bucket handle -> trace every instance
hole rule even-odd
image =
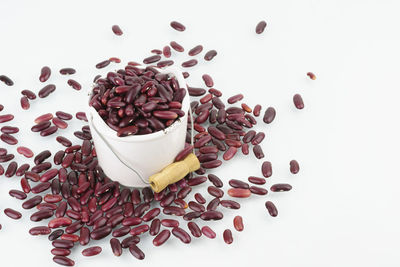
[[[151,183],[146,180],[148,179],[144,179],[141,174],[137,171],[131,166],[127,162],[124,158],[123,156],[122,156],[112,148],[112,147],[99,131],[97,129],[95,125],[93,124],[92,123],[92,128],[95,130],[98,135],[110,150],[118,159],[120,162],[132,171],[140,178],[142,182],[148,185]],[[191,120],[191,143],[192,147],[194,143],[194,135],[193,131],[194,127],[193,116],[191,105],[189,105],[189,113]]]

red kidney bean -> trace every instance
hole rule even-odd
[[[253,148],[254,155],[255,155],[257,159],[259,159],[264,158],[264,154],[262,149],[260,145],[255,145]]]
[[[274,108],[273,107],[269,107],[265,112],[263,119],[264,122],[268,124],[272,122],[274,119],[276,115],[276,112]]]
[[[70,120],[74,117],[70,114],[62,111],[57,111],[56,114],[57,117],[62,120]]]
[[[296,174],[299,172],[300,166],[299,168],[299,163],[295,160],[291,160],[290,163],[290,171],[292,174]]]
[[[138,127],[135,125],[130,125],[132,126],[128,126],[117,131],[117,135],[118,137],[122,137],[131,135],[135,135],[138,131]],[[175,112],[174,114],[176,114]]]
[[[19,132],[19,128],[17,127],[7,126],[3,126],[1,129],[2,134],[3,133],[10,134],[18,133]]]
[[[220,140],[224,140],[226,139],[226,135],[220,130],[217,128],[213,126],[209,126],[207,129],[207,130],[210,134],[212,136]]]
[[[17,163],[14,161],[9,164],[5,173],[5,176],[9,178],[15,175],[16,171],[18,167]]]
[[[86,116],[85,112],[78,112],[76,113],[76,117],[78,120],[82,120],[88,122],[88,120]]]
[[[159,55],[162,54],[162,51],[158,49],[155,49],[151,50],[151,54],[152,53]]]
[[[163,207],[169,206],[173,201],[175,198],[175,193],[173,192],[168,192],[170,193],[166,194],[160,202],[160,206]]]
[[[169,239],[170,235],[170,231],[166,229],[162,231],[153,239],[153,245],[155,246],[159,246],[163,244]]]
[[[100,69],[104,68],[110,64],[110,60],[105,60],[101,62],[98,63],[98,65],[97,63],[95,67],[98,69]]]
[[[198,61],[196,59],[193,59],[186,61],[181,64],[181,66],[185,68],[192,67],[196,65],[197,65]]]
[[[315,74],[311,72],[307,72],[307,76],[312,80],[316,80],[316,75]]]
[[[211,201],[210,201],[206,208],[207,211],[215,211],[219,205],[220,203],[220,202],[219,198],[215,198]]]
[[[3,148],[0,148],[0,156],[4,156],[7,155],[7,149]]]
[[[1,103],[0,105],[0,110],[1,112],[4,108],[4,107]]]
[[[121,243],[122,248],[127,248],[131,245],[134,244],[138,244],[140,242],[140,238],[137,236],[131,236],[126,238],[121,242]]]
[[[243,222],[243,220],[241,216],[235,216],[233,221],[234,227],[236,230],[240,232],[243,231],[244,227]]]
[[[22,216],[23,215],[19,212],[15,210],[10,208],[8,208],[4,209],[5,216],[6,215],[11,218],[15,220],[17,220],[21,218]]]
[[[202,52],[203,51],[203,47],[202,45],[198,45],[196,46],[190,50],[189,49],[188,55],[190,56],[194,56]]]
[[[212,160],[214,161],[205,162],[201,164],[202,167],[206,169],[210,169],[219,167],[222,163],[222,161],[218,160]]]
[[[41,69],[41,73],[39,78],[40,82],[46,82],[49,78],[51,74],[51,69],[49,67],[45,66]]]
[[[147,222],[152,220],[160,214],[160,210],[159,208],[155,208],[151,210],[146,213],[142,218],[143,221]]]
[[[70,250],[68,249],[57,248],[53,248],[51,251],[52,254],[56,256],[66,256],[70,255]]]
[[[199,212],[203,212],[205,211],[205,207],[204,206],[193,201],[191,201],[188,203],[188,207],[194,211]]]
[[[71,75],[76,73],[76,70],[72,68],[63,68],[59,70],[60,74],[65,75]]]
[[[58,248],[70,249],[73,248],[74,244],[75,243],[69,240],[63,240],[57,239],[52,242],[53,247]]]
[[[45,113],[47,114],[44,114],[38,117],[34,120],[35,123],[39,125],[40,124],[43,122],[45,122],[50,121],[53,117],[54,116],[50,113]]]
[[[21,108],[25,110],[28,110],[30,108],[30,104],[28,98],[24,96],[22,98],[21,96],[20,102]]]
[[[15,156],[12,154],[6,154],[8,155],[0,156],[0,162],[7,162],[13,159],[14,159]],[[4,168],[3,171],[4,173]]]
[[[257,34],[259,34],[263,33],[264,30],[267,25],[268,24],[264,21],[260,21],[257,25],[255,30]]]
[[[276,217],[278,215],[278,211],[276,207],[273,202],[269,201],[268,200],[265,204],[266,207],[269,213],[272,217]]]
[[[171,215],[181,216],[185,215],[185,210],[182,208],[174,206],[168,206],[164,208],[163,209],[163,213],[169,215],[173,214]]]
[[[265,137],[265,134],[262,132],[258,132],[260,133],[257,133],[254,137],[251,142],[253,145],[257,145],[261,143]]]
[[[265,195],[269,192],[265,189],[260,187],[255,186],[251,186],[250,189],[251,193],[259,195]]]
[[[167,58],[171,57],[171,50],[169,46],[165,46],[163,49],[163,55]]]
[[[172,219],[163,219],[162,221],[161,219],[161,224],[165,227],[178,227],[179,225],[179,221]]]
[[[33,92],[29,90],[25,90],[21,91],[21,93],[22,95],[27,97],[29,100],[33,100],[36,99],[36,94]]]
[[[94,256],[100,254],[102,252],[102,248],[99,246],[93,246],[95,247],[90,247],[83,250],[82,253],[83,256]]]
[[[229,185],[235,188],[249,189],[249,185],[245,182],[235,179],[231,179],[230,181],[229,179]]]
[[[74,266],[75,264],[75,262],[71,259],[64,256],[54,256],[53,259],[54,262],[61,265],[68,266]]]
[[[45,202],[50,203],[57,203],[61,201],[62,200],[62,196],[60,195],[47,194],[46,196],[45,194],[44,200]]]
[[[65,155],[65,152],[61,150],[57,152],[54,157],[54,162],[56,165],[60,165],[62,162]]]
[[[189,186],[187,187],[185,187],[180,190],[177,195],[178,198],[180,199],[184,199],[192,190],[193,189]]]
[[[187,244],[191,242],[191,238],[187,232],[181,228],[177,227],[176,227],[172,229],[172,234],[182,241],[183,243]]]
[[[1,140],[6,143],[10,145],[15,145],[19,142],[18,141],[16,138],[9,134],[2,134],[0,137]]]
[[[186,29],[184,25],[176,21],[172,21],[170,24],[171,27],[176,30],[182,32]]]
[[[94,240],[99,240],[107,236],[111,233],[112,229],[112,227],[107,225],[96,229],[91,232],[90,237]]]
[[[161,57],[160,55],[155,55],[148,57],[143,60],[144,65],[145,64],[150,64],[158,61],[162,58]]]
[[[39,91],[38,95],[40,98],[44,98],[48,96],[56,90],[56,86],[53,84],[49,84],[44,87]]]
[[[69,79],[67,82],[69,86],[70,86],[74,89],[78,91],[81,90],[82,87],[80,83],[72,79]]]
[[[227,100],[229,104],[233,104],[243,99],[243,94],[238,94],[233,96],[229,98],[227,99],[229,100]]]
[[[51,229],[47,228],[49,227],[43,226],[36,226],[38,227],[34,227],[29,230],[29,233],[34,236],[39,235],[47,235],[51,233]]]
[[[157,67],[160,68],[162,68],[173,65],[174,63],[174,61],[172,60],[163,60],[165,61],[160,61],[157,63]]]
[[[131,194],[131,198],[132,202],[134,205],[138,205],[141,201],[140,192],[138,189],[133,189]]]
[[[55,218],[51,220],[48,224],[48,227],[51,228],[58,228],[68,226],[72,224],[72,220],[70,218],[64,217],[58,217],[60,218]]]
[[[170,45],[175,51],[180,52],[184,52],[184,49],[181,45],[174,41],[172,41],[171,40]]]
[[[193,147],[194,146],[190,145],[188,146],[187,146],[180,152],[178,154],[175,158],[175,161],[180,161],[184,159],[191,153],[192,153],[193,149]]]
[[[119,25],[113,25],[112,28],[113,33],[118,36],[120,36],[124,33],[123,32],[120,27]]]
[[[41,210],[36,212],[31,215],[30,220],[33,221],[37,222],[52,217],[54,213],[53,211],[49,209],[44,209],[46,210]]]
[[[233,158],[237,151],[237,148],[233,146],[231,146],[223,155],[223,159],[226,160],[226,161],[231,159],[232,158]]]
[[[258,104],[256,105],[255,106],[253,110],[253,112],[254,116],[258,117],[260,114],[262,107],[262,106]]]
[[[60,238],[63,240],[69,240],[75,242],[79,241],[79,236],[74,234],[63,234]]]
[[[188,185],[191,186],[195,186],[205,182],[207,179],[207,177],[203,176],[199,176],[192,178],[188,180]]]
[[[266,183],[266,180],[264,178],[251,176],[249,178],[248,176],[248,181],[251,183],[259,185],[262,185]]]
[[[151,236],[154,236],[158,234],[160,230],[161,221],[158,219],[154,219],[151,224],[150,227],[149,232]]]
[[[233,241],[232,233],[230,229],[226,229],[223,233],[223,238],[225,243],[227,244],[231,244]]]
[[[304,107],[304,103],[302,98],[300,94],[295,94],[293,97],[293,101],[296,108],[299,109],[303,109]]]
[[[207,87],[213,87],[214,85],[214,84],[213,80],[211,76],[207,74],[204,74],[202,77],[202,78],[205,83]]]
[[[20,182],[21,183],[21,187],[24,192],[27,193],[31,192],[31,188],[29,183],[27,179],[26,178],[22,178]]]
[[[240,205],[238,202],[231,200],[221,200],[220,203],[220,205],[226,208],[233,209],[240,209],[241,206]]]
[[[243,144],[241,150],[242,148],[242,152],[244,155],[248,155],[249,153],[249,145],[246,143]]]
[[[272,176],[272,166],[271,162],[267,161],[265,161],[264,163],[263,161],[262,168],[262,173],[265,178],[267,178],[271,176]],[[265,179],[264,182],[265,184]]]
[[[34,159],[34,163],[37,165],[42,163],[51,156],[51,152],[49,150],[45,150],[41,152],[42,153],[37,154],[35,158]]]
[[[206,61],[210,61],[217,55],[217,51],[215,50],[211,50],[209,51],[205,54],[204,58]]]
[[[232,188],[228,190],[228,195],[232,196],[230,197],[241,198],[245,198],[250,197],[251,193],[252,192],[248,189],[236,188]]]
[[[202,193],[196,193],[194,196],[195,200],[200,204],[205,204],[206,202],[205,198],[200,194]]]
[[[56,132],[58,128],[57,126],[52,126],[46,129],[41,131],[40,134],[40,135],[44,137],[47,136],[48,136]]]
[[[88,244],[90,240],[90,232],[89,228],[85,227],[82,227],[80,230],[79,243],[83,246]]]
[[[60,229],[56,230],[55,230],[52,232],[51,233],[48,237],[49,242],[50,241],[53,241],[59,238],[64,232],[64,230]]]
[[[34,166],[31,170],[36,173],[40,173],[51,168],[51,163],[47,162],[45,162]]]
[[[252,111],[252,110],[247,104],[243,103],[242,102],[241,106],[244,111],[248,113],[251,113]]]
[[[188,222],[188,228],[193,236],[198,238],[199,237],[202,235],[202,232],[199,227],[195,222]]]
[[[17,148],[17,152],[22,155],[28,158],[29,158],[33,157],[33,153],[29,148],[20,146],[20,147]]]
[[[201,147],[199,150],[200,153],[205,154],[214,153],[218,153],[219,151],[217,147],[215,146],[203,146],[205,147]]]
[[[176,204],[180,207],[184,209],[185,209],[189,206],[188,205],[183,199],[175,199],[174,202]]]
[[[21,191],[17,190],[13,189],[15,190],[10,190],[9,193],[9,195],[16,198],[21,200],[26,199],[27,196],[26,193],[25,193]]]
[[[208,94],[206,95],[200,99],[200,103],[203,104],[204,104],[210,101],[211,99],[212,101],[213,96],[212,94]]]
[[[118,257],[122,255],[122,247],[120,242],[117,238],[113,238],[111,239],[110,240],[110,244],[113,254]]]
[[[26,173],[25,171],[25,178],[31,180],[35,182],[39,181],[40,177],[41,176],[36,173],[31,171],[27,171]]]
[[[132,255],[136,258],[140,260],[143,260],[145,258],[145,254],[134,244],[132,244],[129,246],[129,250]]]
[[[222,198],[224,194],[224,191],[214,186],[209,186],[208,189],[207,188],[209,194],[217,198]]]
[[[289,184],[275,184],[271,186],[270,190],[273,192],[279,192],[290,191],[292,188],[293,187]]]
[[[12,86],[14,83],[10,78],[4,75],[0,75],[0,81],[1,81],[8,86]]]
[[[209,210],[204,212],[203,212],[200,217],[201,219],[206,221],[211,220],[219,220],[223,218],[223,214],[222,213],[218,211]]]
[[[0,123],[2,123],[10,121],[14,119],[14,115],[10,114],[6,114],[4,115],[0,115]]]
[[[211,239],[214,239],[216,237],[216,233],[209,227],[208,226],[204,226],[201,228],[201,232],[207,237]]]
[[[145,225],[142,225],[135,227],[131,229],[130,234],[136,236],[134,235],[139,235],[146,232],[150,229],[148,225],[144,224]]]
[[[46,129],[50,127],[51,123],[48,121],[44,121],[40,123],[39,123],[31,128],[31,131],[34,132],[38,132]]]

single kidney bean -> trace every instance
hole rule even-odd
[[[229,104],[233,104],[243,99],[243,94],[238,94],[233,96],[229,98],[227,99],[229,100],[227,100]]]
[[[254,137],[251,142],[253,146],[254,145],[257,145],[261,143],[265,137],[265,134],[262,132],[258,132],[260,133],[257,133]]]
[[[241,230],[242,232],[244,228],[243,221],[243,220],[241,216],[235,216],[233,221],[234,227],[236,230],[240,232]]]
[[[171,50],[169,46],[165,46],[163,49],[163,53],[164,57],[168,58],[171,57]]]
[[[140,242],[140,238],[137,236],[131,236],[126,238],[121,242],[121,243],[122,248],[127,248],[131,245],[134,244],[138,244]]]
[[[190,50],[189,50],[188,54],[190,55],[188,56],[194,56],[202,52],[203,51],[203,47],[202,45],[198,45],[196,46]]]
[[[176,21],[172,21],[170,24],[171,27],[176,30],[182,32],[186,29],[184,25]]]
[[[185,68],[192,67],[196,65],[197,65],[198,61],[196,59],[193,59],[186,61],[181,64],[181,66]]]
[[[74,266],[75,264],[75,262],[71,259],[64,256],[54,256],[53,259],[54,262],[61,265],[68,266]]]
[[[94,240],[99,240],[107,236],[111,233],[113,227],[105,225],[107,226],[104,226],[92,231],[90,235],[90,237]]]
[[[119,25],[113,25],[112,28],[113,33],[118,36],[120,36],[124,33],[123,32],[120,27]]]
[[[294,174],[296,174],[299,172],[300,166],[299,168],[299,163],[295,160],[291,160],[290,163],[290,172]]]
[[[10,145],[15,145],[19,142],[18,141],[16,138],[9,134],[5,134],[3,133],[0,137],[1,140],[6,143]]]
[[[169,239],[170,235],[170,231],[166,229],[162,231],[153,239],[153,242],[154,246],[159,246],[163,244]]]
[[[255,145],[253,148],[254,155],[255,155],[257,159],[259,159],[264,158],[264,154],[262,149],[260,145]]]
[[[21,93],[22,95],[27,97],[29,100],[33,100],[36,99],[36,94],[33,92],[29,90],[25,90],[21,91]]]
[[[249,153],[249,145],[246,143],[244,143],[241,148],[242,149],[242,153],[245,155],[248,155]]]
[[[262,165],[262,173],[265,178],[269,178],[268,177],[272,176],[272,166],[271,162],[267,161],[264,161]]]
[[[18,167],[17,163],[14,161],[9,164],[5,173],[5,176],[9,178],[15,175],[16,171]]]
[[[11,218],[15,220],[17,220],[21,218],[22,216],[23,215],[19,212],[15,210],[10,208],[8,208],[4,209],[5,216],[6,215]]]
[[[132,255],[136,258],[140,260],[143,260],[145,258],[145,254],[134,244],[132,244],[129,246],[129,250]]]
[[[54,212],[53,211],[49,209],[44,209],[46,210],[41,210],[36,212],[31,215],[30,220],[36,222],[41,221],[45,219],[47,219],[53,216],[54,214]]]
[[[304,107],[304,103],[302,98],[300,94],[295,94],[293,97],[293,101],[296,108],[299,109],[303,109]]]
[[[260,187],[255,186],[251,186],[250,189],[251,193],[259,195],[265,195],[269,192],[265,189]]]
[[[85,256],[94,256],[100,254],[102,252],[102,248],[98,246],[94,246],[94,247],[87,248],[82,251],[82,255]]]
[[[221,212],[212,210],[208,210],[208,211],[203,212],[200,217],[201,219],[206,221],[211,220],[219,220],[223,218],[223,214]]]
[[[312,80],[316,80],[316,75],[315,74],[311,72],[307,72],[307,76]]]
[[[25,110],[28,110],[30,108],[30,104],[28,98],[24,96],[22,98],[21,96],[20,102],[21,108]]]
[[[231,200],[221,200],[220,203],[220,205],[226,208],[233,209],[240,209],[241,206],[240,205],[238,202]]]
[[[217,55],[217,51],[215,50],[211,50],[209,51],[205,54],[204,58],[206,61],[210,61]]]
[[[150,227],[149,232],[151,236],[154,236],[158,234],[160,230],[161,222],[159,219],[154,219],[151,224]]]
[[[10,190],[9,193],[9,195],[16,198],[21,200],[26,199],[27,196],[26,193],[25,193],[21,191],[17,190],[13,189],[15,190]]]
[[[112,251],[114,255],[119,257],[120,256],[122,255],[122,247],[120,241],[116,238],[112,238],[111,240],[110,238],[110,243]]]
[[[258,117],[260,114],[262,107],[262,106],[258,104],[256,105],[255,106],[253,110],[253,112],[254,116]]]
[[[21,146],[17,148],[17,152],[22,155],[28,158],[29,158],[33,157],[33,153],[30,149],[26,147]]]
[[[49,84],[44,87],[39,91],[38,95],[40,98],[44,98],[48,96],[56,90],[56,86],[53,84]]]
[[[71,75],[76,73],[76,70],[72,68],[63,68],[59,70],[60,74],[65,75]]]
[[[231,244],[233,241],[232,233],[230,229],[226,229],[223,233],[223,238],[225,243],[227,244]]]
[[[265,112],[263,119],[264,122],[268,124],[272,122],[275,119],[276,113],[275,109],[273,107],[269,107]]]
[[[228,195],[230,195],[232,197],[241,198],[245,198],[250,197],[251,193],[252,192],[248,189],[236,188],[232,188],[228,190]]]
[[[60,229],[56,230],[55,230],[52,232],[51,233],[48,237],[49,242],[50,241],[53,241],[59,238],[64,232],[64,230]]]
[[[6,114],[4,115],[0,115],[0,123],[2,123],[10,121],[14,119],[14,115],[10,114]]]
[[[51,69],[49,67],[45,66],[41,69],[41,73],[39,79],[41,83],[46,82],[49,78],[51,74]]]
[[[182,241],[183,243],[187,244],[191,242],[191,238],[187,232],[181,228],[177,227],[176,227],[172,229],[172,234]]]
[[[52,254],[56,256],[66,256],[70,255],[70,251],[69,249],[57,248],[53,248],[51,251]]]
[[[12,86],[14,83],[10,78],[4,75],[0,75],[0,81],[1,81],[8,86]]]
[[[273,192],[279,192],[290,191],[292,188],[293,187],[289,184],[275,184],[271,186],[270,190]]]
[[[201,232],[207,237],[211,239],[214,239],[216,237],[216,233],[209,227],[208,226],[204,226],[201,228]]]
[[[232,159],[235,155],[237,152],[237,148],[233,146],[229,147],[227,151],[223,154],[223,159],[227,161],[228,160]]]
[[[174,41],[172,41],[171,40],[170,45],[175,51],[180,52],[184,52],[184,49],[181,45]]]
[[[235,179],[231,179],[230,181],[229,179],[229,183],[232,187],[237,188],[248,189],[249,187],[249,185],[245,182]]]
[[[219,177],[213,174],[209,174],[208,177],[209,180],[212,184],[213,182],[213,185],[219,188],[223,187],[223,183]]]
[[[262,185],[266,183],[266,180],[264,178],[251,176],[249,178],[248,176],[248,181],[251,183],[259,185]]]
[[[265,204],[266,207],[269,213],[272,217],[276,217],[278,215],[278,211],[276,207],[273,202],[269,201],[268,200]]]
[[[268,24],[264,21],[260,21],[257,25],[255,30],[257,34],[261,34],[264,30],[267,25]]]

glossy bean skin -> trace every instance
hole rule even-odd
[[[255,30],[257,34],[259,34],[263,33],[267,25],[268,24],[264,21],[260,21],[257,25]]]
[[[170,235],[170,231],[166,229],[162,231],[153,239],[153,245],[156,246],[160,246],[166,242],[169,239]]]
[[[295,94],[293,97],[293,101],[296,108],[299,109],[303,109],[304,107],[304,102],[300,94]]]
[[[300,169],[299,164],[296,160],[291,160],[290,163],[290,171],[292,174],[296,174],[298,173]]]
[[[208,226],[204,226],[201,228],[201,232],[207,237],[211,239],[214,239],[216,237],[216,233],[209,227]]]
[[[171,27],[176,30],[181,32],[185,31],[186,27],[181,23],[176,21],[172,21],[170,24]]]
[[[39,79],[41,83],[46,82],[49,78],[51,74],[51,69],[49,67],[45,66],[41,69],[41,73]]]
[[[270,190],[273,192],[281,192],[290,191],[292,188],[293,187],[289,184],[285,184],[281,183],[283,184],[275,184],[271,186]]]
[[[267,161],[263,162],[262,166],[261,170],[262,168],[262,173],[265,178],[268,178],[272,176],[272,166],[271,162]]]
[[[278,211],[276,207],[273,202],[269,201],[268,200],[265,204],[266,207],[269,213],[272,217],[276,217],[278,215]]]
[[[274,121],[276,114],[276,110],[272,107],[268,107],[264,114],[263,121],[268,124],[272,123]]]
[[[239,216],[235,216],[233,221],[234,227],[236,230],[240,232],[243,231],[244,228],[243,219],[242,217],[238,215]]]
[[[225,243],[227,244],[231,244],[233,242],[233,238],[232,233],[230,229],[226,229],[223,233],[223,238]]]

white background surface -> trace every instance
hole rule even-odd
[[[17,112],[15,122],[24,130],[17,135],[21,145],[30,146],[37,154],[46,146],[54,152],[61,148],[52,137],[43,139],[29,131],[35,117],[46,111],[82,109],[86,99],[84,91],[76,92],[66,85],[67,77],[58,76],[58,68],[71,66],[77,69],[76,79],[87,89],[97,71],[93,65],[112,56],[122,57],[124,61],[139,60],[150,54],[152,48],[161,48],[172,40],[180,41],[187,50],[198,44],[219,51],[214,61],[201,64],[193,69],[189,84],[202,87],[201,74],[208,73],[214,77],[215,87],[223,91],[225,98],[241,91],[246,94],[244,101],[252,106],[259,103],[266,107],[271,105],[277,109],[277,118],[272,125],[260,124],[256,129],[265,131],[267,136],[262,145],[267,159],[273,163],[274,173],[268,183],[288,182],[294,185],[293,192],[257,197],[242,202],[242,210],[227,212],[223,221],[209,224],[218,232],[217,240],[195,239],[189,247],[172,237],[164,246],[154,248],[148,236],[140,242],[147,259],[140,262],[126,252],[119,258],[113,256],[107,241],[90,243],[103,245],[103,253],[91,259],[83,258],[80,247],[71,254],[77,266],[262,266],[399,266],[398,250],[400,233],[398,152],[400,148],[399,105],[400,18],[397,13],[400,7],[397,1],[142,1],[20,1],[2,0],[0,4],[0,47],[1,51],[0,74],[8,74],[16,82],[13,87],[0,86],[0,102],[7,107],[2,113]],[[50,252],[51,246],[46,237],[31,237],[27,230],[36,224],[29,221],[30,212],[23,212],[24,218],[15,222],[4,215],[3,208],[10,207],[21,210],[20,201],[8,197],[8,190],[19,187],[19,178],[6,179],[3,175],[0,179],[0,222],[4,228],[0,231],[0,253],[2,266],[54,266]],[[24,89],[39,90],[43,85],[38,82],[38,73],[45,64],[54,70],[50,82],[58,84],[57,91],[45,100],[32,101],[31,113],[21,111],[19,105],[20,91]],[[252,156],[236,158],[215,173],[226,181],[232,178],[246,179],[250,175],[260,175],[261,162]],[[232,218],[237,214],[244,216],[245,232],[234,232],[234,243],[228,247],[222,240],[222,230],[232,227]],[[270,217],[263,206],[266,198],[275,202],[280,212],[277,218]],[[293,108],[292,95],[302,93],[306,107],[301,112]],[[288,162],[294,158],[300,162],[301,172],[295,177],[288,172]],[[171,19],[180,21],[188,27],[184,33],[175,32],[168,26]],[[255,25],[263,18],[269,24],[263,35],[254,34]],[[73,128],[81,128],[82,123],[74,120],[62,135],[72,137]],[[124,31],[123,37],[114,36],[110,29],[112,24],[119,24]],[[305,74],[310,70],[317,74],[317,81],[310,81]],[[205,192],[206,184],[199,189]],[[108,70],[118,68],[114,64]]]

